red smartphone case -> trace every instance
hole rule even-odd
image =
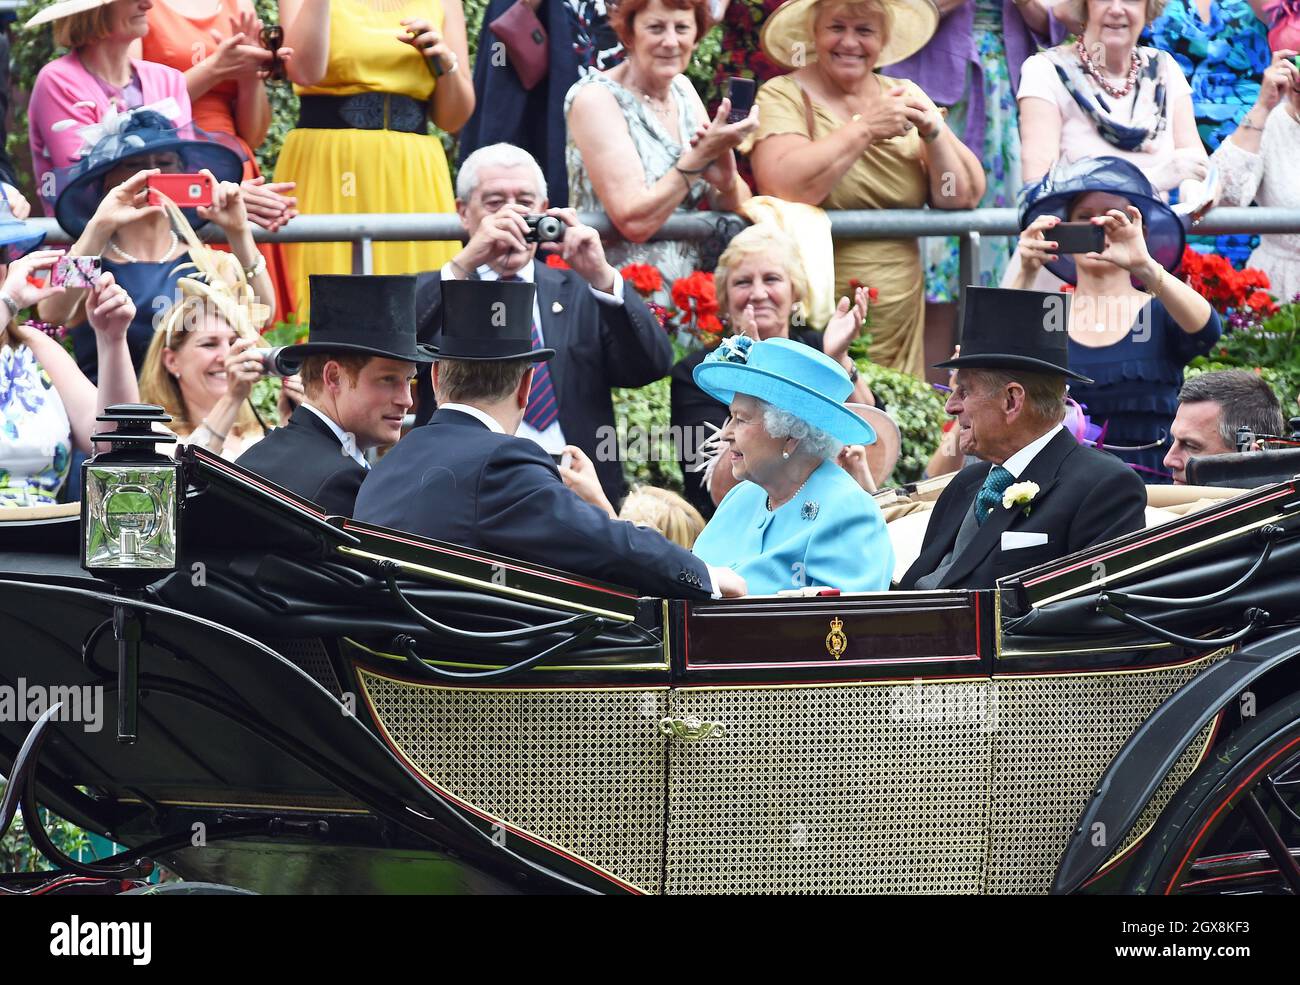
[[[199,206],[210,206],[212,202],[212,186],[210,178],[203,174],[159,174],[147,178],[146,186],[149,190],[149,205],[160,205],[164,203],[155,192],[165,195],[179,207],[188,208]]]

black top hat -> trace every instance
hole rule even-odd
[[[442,325],[435,349],[438,359],[473,361],[549,360],[556,352],[550,348],[532,349],[532,332],[535,286],[531,283],[473,280],[443,280],[442,285]]]
[[[968,286],[964,292],[961,317],[961,356],[934,365],[938,368],[963,368],[1018,369],[1048,373],[1058,373],[1085,384],[1092,384],[1092,380],[1068,369],[1068,333],[1071,295],[1063,293]]]
[[[300,362],[304,356],[319,352],[339,353],[354,352],[419,363],[429,363],[435,359],[435,349],[416,341],[416,277],[409,275],[310,275],[311,311],[308,342],[285,348],[279,358],[286,363]]]

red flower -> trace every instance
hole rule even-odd
[[[869,300],[873,302],[877,300],[879,296],[879,290],[875,287],[869,287],[868,290],[868,296]]]
[[[721,335],[723,331],[723,326],[717,316],[709,314],[700,317],[697,324],[700,332],[705,334],[714,335]]]
[[[718,306],[712,273],[697,271],[674,282],[671,293],[673,302],[683,313],[697,321],[704,316],[717,314]]]
[[[662,274],[654,265],[633,263],[626,266],[621,270],[622,277],[631,284],[642,296],[648,296],[659,290],[663,284]]]
[[[567,263],[557,254],[548,254],[546,258],[546,266],[557,269],[571,269]]]

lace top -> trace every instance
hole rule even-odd
[[[566,119],[579,91],[586,85],[601,85],[614,95],[645,173],[646,187],[650,187],[670,170],[684,151],[683,145],[672,139],[644,102],[637,95],[605,75],[588,74],[571,87],[565,99]],[[619,240],[606,244],[607,259],[618,269],[629,263],[644,263],[656,266],[663,276],[666,290],[677,279],[691,274],[700,265],[700,253],[697,244],[686,242],[651,242],[636,244]],[[569,182],[570,206],[579,211],[606,211],[596,195],[586,171],[580,150],[573,141],[571,127],[565,151]],[[672,91],[677,107],[678,133],[688,139],[703,122],[689,80],[682,74],[672,81]],[[679,210],[693,210],[708,191],[708,183],[697,178]]]
[[[31,349],[26,346],[12,347],[5,345],[0,351],[0,507],[54,505],[67,477],[71,459],[70,423],[63,404],[49,377],[40,365]]]
[[[1261,206],[1300,209],[1300,182],[1295,181],[1295,161],[1300,159],[1300,122],[1289,112],[1285,98],[1270,114],[1265,124],[1258,154],[1245,151],[1230,140],[1225,140],[1210,158],[1219,170],[1221,185],[1221,204],[1227,206],[1248,206],[1253,202]],[[1248,265],[1262,269],[1271,276],[1271,293],[1282,302],[1289,301],[1300,289],[1300,233],[1273,233],[1261,236],[1260,246],[1251,256]]]

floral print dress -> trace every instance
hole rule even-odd
[[[986,191],[978,206],[982,208],[1011,208],[1016,206],[1021,174],[1021,150],[1017,103],[1007,59],[1002,29],[1002,5],[1000,0],[976,0],[973,34],[986,88],[986,126],[981,158],[986,176]],[[937,303],[955,302],[959,293],[959,258],[957,237],[927,239],[925,248],[927,301]],[[980,249],[980,286],[998,286],[1015,243],[1004,237],[982,237]],[[947,119],[948,127],[956,134],[965,133],[967,104],[964,99],[950,107]]]
[[[53,505],[67,478],[71,459],[70,423],[63,404],[48,375],[42,368],[29,347],[0,346],[0,507]]]
[[[1212,0],[1208,22],[1201,19],[1194,0],[1170,0],[1162,15],[1144,31],[1142,42],[1170,53],[1189,80],[1198,130],[1208,152],[1215,152],[1257,100],[1261,75],[1271,62],[1266,25],[1257,18],[1246,0]],[[1239,234],[1193,238],[1191,243],[1201,251],[1222,254],[1240,268],[1259,239],[1255,236]]]

